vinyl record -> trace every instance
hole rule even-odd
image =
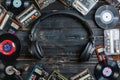
[[[19,55],[20,49],[21,51],[21,46],[20,41],[16,36],[12,34],[7,33],[5,34],[0,35],[0,60],[5,61],[14,61]]]
[[[104,5],[100,7],[99,7],[96,12],[95,15],[95,20],[98,26],[102,28],[103,29],[108,29],[112,28],[116,26],[119,20],[119,13],[113,6],[109,5]]]
[[[6,7],[7,10],[13,13],[15,14],[13,15],[18,15],[19,14],[24,10],[30,5],[30,1],[28,0],[4,0],[4,2],[2,3],[4,7]]]
[[[114,61],[109,61],[107,62],[109,63],[105,64],[101,62],[98,63],[95,67],[94,73],[97,80],[117,80],[117,79],[119,76],[119,69],[117,63]]]

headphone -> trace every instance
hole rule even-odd
[[[39,41],[37,41],[37,34],[34,32],[38,29],[37,28],[42,22],[43,21],[48,18],[55,15],[64,15],[69,16],[75,18],[77,18],[84,27],[88,32],[88,33],[90,37],[88,42],[84,50],[81,54],[80,57],[80,61],[85,61],[89,60],[90,56],[94,51],[94,47],[95,49],[94,44],[94,37],[92,29],[91,30],[90,26],[83,17],[79,15],[80,14],[75,11],[67,10],[69,11],[64,10],[63,11],[59,11],[53,12],[49,14],[44,16],[45,17],[40,18],[40,19],[34,26],[31,31],[29,35],[29,38],[32,43],[30,48],[29,49],[30,53],[35,56],[39,58],[40,60],[43,56],[43,51],[39,43]]]

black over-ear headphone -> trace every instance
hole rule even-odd
[[[38,29],[37,28],[42,22],[43,21],[49,17],[51,16],[58,15],[64,15],[69,16],[75,18],[77,18],[84,27],[88,32],[88,33],[90,37],[85,49],[84,50],[81,54],[80,59],[80,61],[86,61],[91,57],[89,56],[93,53],[94,49],[94,37],[93,32],[90,27],[88,23],[84,18],[79,15],[80,14],[75,11],[73,11],[67,10],[69,11],[62,10],[64,11],[57,11],[44,16],[44,17],[41,18],[35,25],[31,31],[30,35],[29,36],[30,41],[31,39],[32,44],[30,48],[29,49],[29,50],[31,53],[32,54],[39,58],[42,58],[43,56],[43,51],[40,45],[37,40],[37,33],[34,32]]]

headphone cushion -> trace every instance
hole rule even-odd
[[[43,51],[38,41],[36,41],[35,44],[38,55],[39,56],[42,58],[43,56]]]
[[[90,57],[91,53],[93,53],[92,49],[93,51],[93,44],[90,42],[88,42],[84,50],[80,56],[80,61],[88,61]]]
[[[43,57],[42,53],[39,46],[38,47],[38,42],[32,42],[31,47],[30,46],[29,51],[31,54],[32,55],[40,59]]]
[[[37,53],[35,49],[34,43],[32,41],[30,48],[29,49],[29,53],[30,51],[31,55],[34,55],[34,57],[36,53]]]

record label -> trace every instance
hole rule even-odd
[[[22,1],[20,0],[14,0],[13,2],[13,6],[17,8],[21,7],[22,3]]]
[[[112,75],[112,71],[111,68],[107,67],[106,66],[103,70],[103,75],[107,77],[111,76]]]
[[[0,45],[0,52],[2,52],[2,54],[6,55],[10,55],[14,53],[15,51],[15,46],[14,42],[13,42],[10,40],[5,40],[1,42]]]
[[[113,6],[109,5],[104,5],[100,7],[99,7],[96,12],[95,15],[95,20],[98,26],[102,28],[103,29],[108,29],[112,28],[116,26],[119,20],[119,13]]]
[[[9,33],[4,34],[0,35],[0,59],[3,61],[12,61],[13,60],[14,61],[19,55],[19,54],[21,47],[20,41],[17,36],[14,35]]]
[[[111,11],[107,10],[103,11],[102,10],[101,17],[100,18],[102,22],[106,24],[110,24],[113,20],[113,13]]]

